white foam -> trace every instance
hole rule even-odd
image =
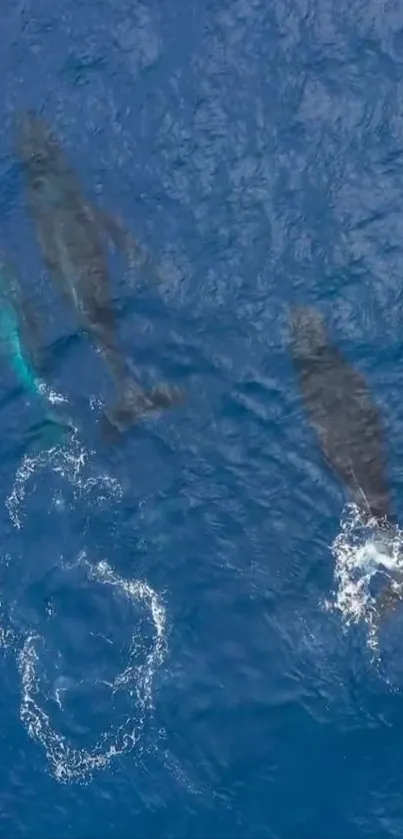
[[[121,498],[123,493],[122,487],[116,479],[106,474],[89,474],[91,467],[90,452],[86,451],[79,440],[77,429],[74,430],[63,445],[54,446],[47,450],[42,450],[34,454],[25,454],[16,474],[12,490],[6,501],[6,505],[12,522],[17,529],[21,529],[23,516],[22,508],[30,478],[40,470],[49,470],[68,480],[75,490],[75,497],[81,497],[86,496],[95,489],[97,490],[97,505],[105,501],[109,502],[111,498]],[[59,496],[59,506],[63,502]]]
[[[362,623],[366,628],[368,644],[373,652],[378,655],[378,634],[379,618],[376,599],[371,592],[370,583],[375,574],[382,572],[388,577],[399,576],[403,569],[402,551],[403,543],[403,533],[396,527],[387,534],[380,534],[375,521],[364,526],[359,509],[355,504],[348,504],[343,512],[340,531],[331,546],[335,562],[334,576],[335,586],[332,600],[324,602],[325,607],[340,613],[345,629],[354,624]]]
[[[3,574],[9,567],[12,561],[11,555],[6,554],[1,557],[1,563],[0,568],[1,572],[0,581],[0,616],[1,620],[0,627],[0,647],[5,651],[9,649],[13,651],[17,642],[17,637],[15,632],[9,624],[7,612],[3,596],[4,584]]]
[[[42,380],[36,378],[36,382],[39,393],[53,405],[67,404],[67,399],[62,395],[54,391]]]
[[[52,774],[60,782],[88,782],[94,771],[107,767],[119,754],[130,751],[138,744],[147,713],[152,708],[152,683],[156,670],[163,662],[166,651],[166,613],[161,599],[147,583],[137,580],[126,580],[115,573],[105,560],[93,566],[82,553],[78,560],[82,565],[89,578],[103,585],[111,587],[115,592],[148,610],[153,631],[153,639],[151,647],[145,654],[144,662],[139,666],[137,662],[139,643],[135,627],[133,627],[132,644],[125,667],[121,671],[108,685],[112,696],[124,689],[130,699],[133,715],[119,721],[112,721],[109,729],[102,734],[93,748],[77,748],[53,726],[48,709],[49,700],[41,673],[43,666],[41,651],[44,647],[44,638],[38,633],[29,634],[24,643],[19,659],[22,688],[21,718],[30,736],[41,744],[47,756]],[[61,676],[53,686],[53,697],[62,711],[63,708],[63,694],[71,688],[72,682],[70,678]],[[113,713],[113,702],[111,702],[111,716]]]

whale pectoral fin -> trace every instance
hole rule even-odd
[[[103,418],[103,427],[102,434],[105,439],[115,439],[148,414],[165,410],[185,403],[186,393],[183,388],[165,383],[158,384],[148,391],[142,389],[139,385],[133,383],[126,387],[119,401],[113,408],[106,411]]]
[[[9,347],[10,345],[10,335],[19,334],[19,339],[34,367],[38,369],[42,366],[44,355],[42,349],[43,343],[43,331],[41,322],[32,300],[21,283],[13,266],[9,263],[2,263],[1,268],[3,284],[6,299],[14,312],[14,328],[9,321],[7,333]]]
[[[44,347],[44,334],[43,324],[36,310],[35,310],[27,296],[21,293],[19,302],[20,328],[22,342],[34,368],[38,371],[43,370],[46,365],[46,353]]]
[[[142,269],[146,269],[148,274],[156,281],[162,280],[160,274],[156,265],[144,247],[140,245],[130,230],[128,230],[121,220],[104,210],[93,206],[92,209],[99,224],[103,231],[113,244],[115,248],[126,255],[129,264],[130,270]]]
[[[116,249],[127,254],[129,258],[135,260],[136,264],[141,263],[143,256],[142,249],[131,232],[127,229],[121,220],[104,210],[97,207],[93,207],[97,220],[105,233],[111,241]]]

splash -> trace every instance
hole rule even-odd
[[[97,489],[97,504],[110,501],[111,497],[119,499],[123,496],[122,487],[116,479],[106,474],[89,475],[91,456],[93,452],[87,451],[80,442],[77,429],[73,429],[68,441],[65,445],[56,445],[46,450],[42,450],[34,454],[29,453],[24,456],[16,474],[11,493],[6,500],[6,506],[13,524],[17,529],[21,529],[23,516],[22,507],[31,477],[40,470],[49,470],[68,480],[75,490],[75,498],[87,497],[93,490]]]
[[[43,396],[43,398],[50,402],[50,404],[55,405],[68,404],[66,397],[56,392],[42,380],[38,379],[36,380],[38,392]]]
[[[0,614],[1,618],[0,629],[0,649],[4,652],[9,651],[13,652],[15,647],[18,642],[18,636],[14,629],[12,628],[8,619],[8,612],[4,596],[5,582],[5,576],[8,569],[12,562],[12,557],[10,554],[6,554],[1,557],[0,568]]]
[[[359,508],[353,504],[346,505],[341,521],[341,530],[330,547],[335,560],[335,569],[334,573],[335,587],[332,600],[324,602],[325,608],[341,613],[344,626],[347,630],[352,624],[362,624],[366,627],[367,642],[375,657],[379,658],[378,630],[379,626],[379,613],[374,585],[377,575],[381,575],[389,585],[397,584],[394,578],[399,577],[403,570],[403,533],[397,526],[386,535],[380,532],[375,521],[369,524],[364,524]]]
[[[166,651],[166,613],[160,597],[146,582],[124,579],[114,572],[105,560],[93,566],[83,553],[78,559],[88,579],[110,589],[113,596],[128,601],[136,614],[140,611],[147,613],[152,641],[140,638],[135,624],[132,628],[132,638],[124,666],[116,676],[107,683],[110,700],[108,704],[109,716],[116,716],[115,700],[118,694],[125,693],[126,704],[131,711],[120,716],[120,721],[112,722],[92,747],[79,748],[72,745],[71,738],[59,732],[52,721],[49,710],[52,700],[63,710],[63,695],[68,693],[74,680],[64,675],[58,678],[56,686],[50,691],[49,682],[43,675],[45,640],[39,633],[29,634],[24,643],[19,659],[22,688],[21,719],[31,737],[40,743],[45,750],[52,774],[59,782],[66,783],[75,782],[88,783],[94,772],[105,768],[119,755],[139,747],[139,741],[147,714],[152,707],[152,685],[155,672],[164,660]],[[87,673],[86,684],[86,695],[89,689],[94,693],[97,687],[95,678],[90,686]],[[139,653],[142,653],[142,663],[139,663]]]

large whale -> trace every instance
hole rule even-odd
[[[315,308],[298,306],[291,311],[291,352],[303,397],[306,412],[315,430],[326,462],[348,488],[354,501],[360,508],[365,519],[375,518],[381,525],[394,521],[386,475],[387,466],[384,443],[384,434],[380,413],[372,398],[364,377],[352,366],[329,337],[323,318]]]
[[[182,400],[184,394],[179,388],[163,383],[146,392],[134,378],[132,370],[118,349],[116,338],[116,317],[110,297],[108,263],[102,239],[104,233],[121,249],[135,258],[137,247],[132,236],[125,230],[120,222],[95,206],[83,195],[77,177],[68,163],[59,142],[48,126],[35,112],[29,111],[19,115],[16,121],[16,150],[22,163],[29,209],[34,224],[44,260],[50,275],[65,301],[77,314],[82,328],[87,332],[102,355],[117,387],[117,404],[106,412],[108,429],[124,431],[139,417],[150,411],[168,407]]]
[[[294,366],[297,373],[307,415],[316,432],[320,446],[326,462],[348,489],[352,499],[360,508],[363,521],[367,523],[374,521],[379,528],[382,544],[387,552],[388,540],[395,532],[396,520],[391,507],[390,493],[387,481],[387,467],[383,426],[380,413],[372,397],[364,377],[352,366],[339,349],[331,340],[322,317],[316,309],[306,306],[295,306],[291,312],[291,324],[290,347]],[[380,611],[389,610],[403,597],[403,577],[398,573],[377,599]],[[393,566],[381,562],[389,572]]]
[[[55,411],[50,399],[47,387],[42,376],[42,356],[40,348],[42,336],[38,317],[22,288],[16,273],[9,260],[1,256],[0,261],[0,347],[2,356],[6,358],[24,392],[29,396],[35,398],[43,408],[43,419],[40,424],[40,444],[44,446],[52,446],[61,441],[65,434],[71,431],[73,427],[70,420]]]

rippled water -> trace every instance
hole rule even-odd
[[[65,2],[5,2],[2,7],[0,177],[0,245],[10,253],[46,321],[50,360],[48,387],[67,398],[76,431],[67,447],[33,455],[27,439],[39,409],[25,400],[5,363],[1,365],[1,455],[3,514],[0,572],[1,698],[0,824],[2,837],[254,837],[273,839],[381,839],[402,833],[401,769],[402,703],[401,608],[374,628],[370,586],[382,556],[361,530],[343,488],[325,467],[305,415],[287,348],[288,310],[295,301],[319,306],[336,343],[367,377],[384,419],[393,502],[401,528],[402,375],[403,9],[399,4],[244,0],[217,3]],[[12,153],[12,116],[24,107],[40,109],[59,134],[88,194],[123,219],[160,266],[162,283],[150,282],[146,272],[135,278],[118,254],[111,255],[114,294],[119,302],[119,330],[124,350],[148,383],[168,379],[187,388],[186,405],[141,423],[113,450],[100,445],[99,406],[114,395],[103,366],[50,285],[24,205],[20,169]],[[400,533],[397,529],[395,562],[399,563]]]

